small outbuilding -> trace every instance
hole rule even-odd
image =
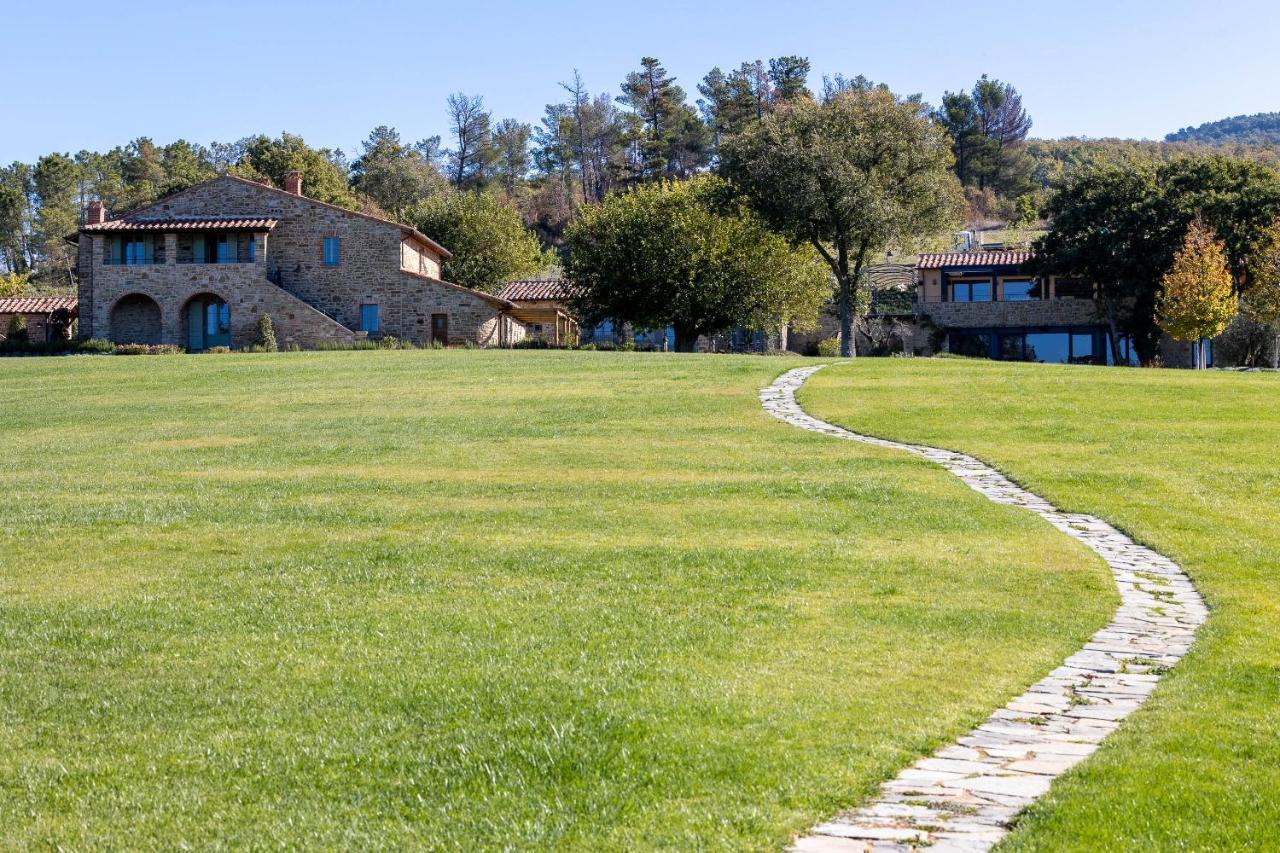
[[[0,298],[0,339],[4,339],[15,315],[21,315],[25,320],[27,342],[43,343],[59,339],[69,339],[73,323],[77,317],[78,299],[72,296],[20,296]]]

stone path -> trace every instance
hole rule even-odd
[[[806,415],[794,398],[795,391],[821,366],[791,370],[759,393],[764,410],[789,424],[834,437],[909,452],[936,462],[990,500],[1028,509],[1101,555],[1112,571],[1122,600],[1113,620],[1063,663],[968,734],[909,767],[884,784],[873,801],[816,826],[792,848],[803,853],[848,853],[852,851],[908,851],[928,845],[931,851],[985,851],[1006,835],[1016,814],[1048,790],[1054,778],[1092,754],[1103,739],[1146,700],[1163,673],[1183,657],[1208,613],[1204,602],[1178,564],[1138,544],[1095,516],[1062,512],[969,455],[860,435]]]

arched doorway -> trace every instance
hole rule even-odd
[[[116,343],[158,344],[162,342],[162,320],[160,307],[156,301],[146,295],[135,293],[123,297],[115,303],[110,312],[109,319],[109,338]]]
[[[229,305],[223,299],[214,294],[205,293],[192,297],[187,303],[183,312],[185,330],[184,340],[189,351],[200,351],[219,346],[230,346],[231,341]]]

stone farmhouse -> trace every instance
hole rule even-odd
[[[101,203],[91,201],[84,226],[78,231],[79,335],[125,342],[177,344],[195,352],[219,346],[240,347],[253,343],[260,315],[271,316],[279,344],[313,348],[324,344],[390,336],[420,344],[508,346],[525,337],[525,325],[513,315],[514,302],[441,280],[441,265],[450,252],[413,227],[317,201],[303,195],[301,174],[290,172],[283,189],[233,176],[221,176],[118,218],[108,219]]]

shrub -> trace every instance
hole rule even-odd
[[[206,352],[212,354],[226,354],[232,352],[231,348],[227,346],[215,346],[207,349]]]
[[[518,349],[550,349],[551,345],[546,339],[539,337],[531,337],[520,340],[513,344],[513,348]]]
[[[81,353],[90,354],[110,354],[114,353],[116,346],[113,342],[103,339],[93,338],[81,342],[76,346],[76,350]]]
[[[840,353],[839,339],[837,335],[820,341],[817,346],[818,356],[826,358],[839,357]]]
[[[269,314],[263,314],[258,319],[256,329],[255,345],[265,352],[278,352],[278,347],[272,320]]]
[[[6,340],[15,343],[26,343],[28,340],[28,330],[25,315],[19,313],[11,316],[6,333]]]
[[[183,353],[183,349],[177,345],[167,344],[124,343],[115,345],[114,353],[118,355],[170,355]]]
[[[437,340],[433,340],[431,343],[431,348],[435,350],[439,350],[446,349],[444,345],[441,341]]]

